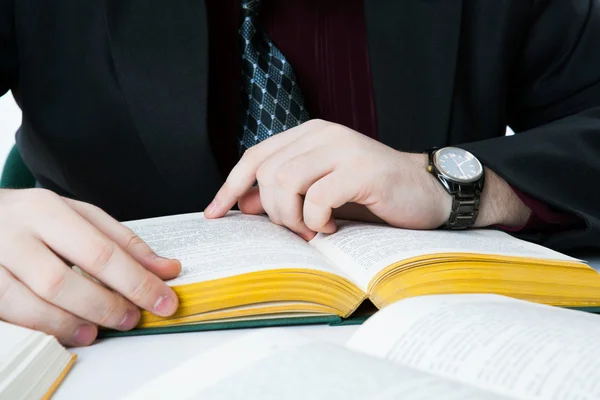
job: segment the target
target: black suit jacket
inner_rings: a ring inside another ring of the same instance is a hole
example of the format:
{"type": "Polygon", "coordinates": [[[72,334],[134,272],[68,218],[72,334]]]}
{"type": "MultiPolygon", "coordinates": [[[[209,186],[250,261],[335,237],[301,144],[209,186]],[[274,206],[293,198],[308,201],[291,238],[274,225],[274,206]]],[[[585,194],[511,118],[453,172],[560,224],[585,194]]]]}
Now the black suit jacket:
{"type": "MultiPolygon", "coordinates": [[[[592,0],[365,0],[366,22],[376,102],[380,141],[403,151],[422,151],[432,146],[456,144],[468,149],[515,187],[555,207],[574,213],[586,221],[587,229],[525,237],[559,249],[600,245],[600,2],[592,0]],[[503,137],[507,123],[518,133],[512,137],[503,137]]],[[[98,205],[120,220],[203,210],[224,179],[215,164],[206,127],[207,87],[209,78],[206,10],[202,0],[180,0],[169,2],[154,0],[0,0],[0,94],[12,89],[23,112],[23,122],[16,139],[23,158],[43,187],[98,205]]]]}

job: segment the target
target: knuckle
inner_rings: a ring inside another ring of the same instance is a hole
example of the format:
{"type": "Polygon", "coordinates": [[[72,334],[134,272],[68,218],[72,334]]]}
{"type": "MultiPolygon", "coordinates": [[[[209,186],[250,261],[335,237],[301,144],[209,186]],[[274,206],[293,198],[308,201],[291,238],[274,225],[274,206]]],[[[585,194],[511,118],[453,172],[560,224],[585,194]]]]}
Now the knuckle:
{"type": "Polygon", "coordinates": [[[271,171],[268,165],[269,164],[262,164],[258,169],[256,174],[256,178],[259,183],[263,186],[271,185],[273,180],[271,171]]]}
{"type": "MultiPolygon", "coordinates": [[[[34,188],[32,189],[28,189],[12,190],[10,194],[6,196],[6,205],[11,207],[9,213],[13,215],[29,215],[36,212],[42,212],[56,204],[60,197],[47,189],[34,188]]],[[[5,207],[2,208],[6,211],[5,207]]]]}
{"type": "Polygon", "coordinates": [[[91,212],[104,214],[107,215],[106,212],[99,207],[95,205],[86,202],[74,200],[72,201],[77,204],[77,206],[87,210],[91,212]]]}
{"type": "Polygon", "coordinates": [[[68,329],[70,322],[68,317],[56,316],[52,315],[50,316],[46,316],[38,315],[32,320],[28,324],[30,329],[41,331],[58,338],[63,337],[68,335],[68,329]]]}
{"type": "Polygon", "coordinates": [[[288,185],[291,181],[293,179],[294,175],[292,171],[294,168],[293,162],[285,162],[281,167],[277,169],[274,175],[274,183],[278,186],[284,186],[288,185]]]}
{"type": "Polygon", "coordinates": [[[34,188],[30,189],[25,189],[21,191],[20,195],[24,201],[38,203],[54,202],[58,199],[58,195],[51,191],[46,189],[38,188],[34,188]]]}
{"type": "MultiPolygon", "coordinates": [[[[8,193],[2,194],[2,207],[0,207],[0,225],[5,226],[9,226],[12,234],[18,231],[28,234],[39,229],[41,220],[46,220],[54,218],[61,215],[64,211],[64,203],[58,195],[48,190],[36,188],[34,189],[27,189],[7,190],[8,193]]],[[[5,243],[4,246],[10,246],[5,243]]]]}
{"type": "Polygon", "coordinates": [[[139,305],[143,303],[149,297],[149,294],[153,291],[154,285],[153,280],[149,273],[145,273],[142,278],[130,291],[128,297],[133,303],[139,305]]]}
{"type": "Polygon", "coordinates": [[[34,290],[39,296],[48,301],[52,302],[60,296],[64,289],[66,280],[66,277],[70,270],[67,268],[63,268],[50,274],[47,279],[43,279],[36,285],[33,287],[37,286],[34,290]]]}
{"type": "Polygon", "coordinates": [[[110,263],[114,256],[116,251],[116,245],[111,242],[105,242],[96,246],[94,258],[93,256],[91,263],[87,266],[88,272],[94,275],[101,274],[107,267],[110,263]]]}
{"type": "Polygon", "coordinates": [[[110,323],[116,318],[114,316],[116,315],[118,307],[118,302],[115,298],[115,296],[111,296],[112,298],[105,307],[100,317],[97,322],[101,326],[109,327],[114,324],[110,323]]]}
{"type": "Polygon", "coordinates": [[[238,174],[235,176],[230,176],[224,183],[220,191],[217,193],[217,197],[224,199],[231,197],[235,197],[240,196],[246,191],[246,187],[244,185],[247,176],[242,176],[242,174],[238,174]]]}
{"type": "Polygon", "coordinates": [[[125,235],[125,244],[124,248],[132,251],[137,249],[141,249],[145,250],[150,251],[150,250],[146,243],[137,235],[132,231],[128,229],[125,235]]]}
{"type": "Polygon", "coordinates": [[[317,128],[322,127],[330,123],[322,119],[317,118],[309,120],[305,123],[308,127],[313,128],[317,128]]]}
{"type": "Polygon", "coordinates": [[[281,216],[281,222],[287,227],[293,230],[298,230],[302,228],[304,224],[303,219],[301,213],[297,213],[293,212],[294,213],[286,213],[281,216]]]}
{"type": "Polygon", "coordinates": [[[328,200],[327,190],[325,190],[319,185],[313,185],[308,189],[306,196],[306,200],[314,204],[319,206],[323,206],[327,204],[328,200]]]}

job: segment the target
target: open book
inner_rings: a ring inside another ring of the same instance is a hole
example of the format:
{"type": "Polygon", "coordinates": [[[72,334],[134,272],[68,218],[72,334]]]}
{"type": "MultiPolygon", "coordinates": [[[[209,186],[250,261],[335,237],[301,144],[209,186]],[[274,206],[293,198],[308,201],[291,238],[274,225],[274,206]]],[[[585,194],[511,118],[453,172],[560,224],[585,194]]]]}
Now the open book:
{"type": "MultiPolygon", "coordinates": [[[[401,299],[430,294],[493,293],[563,307],[585,308],[600,306],[600,274],[584,263],[549,249],[516,239],[503,232],[491,230],[455,231],[417,231],[397,229],[385,225],[338,221],[338,232],[330,235],[319,235],[308,243],[287,229],[271,223],[267,217],[232,212],[222,219],[208,220],[200,213],[149,219],[125,223],[160,255],[180,259],[184,267],[179,277],[168,282],[180,297],[180,307],[174,316],[165,319],[143,311],[139,329],[124,334],[141,334],[144,328],[160,328],[178,326],[178,331],[307,323],[338,323],[347,318],[367,299],[380,309],[401,299]]],[[[103,335],[124,335],[118,332],[103,331],[103,335]]],[[[154,329],[144,333],[165,332],[154,329]]]]}
{"type": "Polygon", "coordinates": [[[511,399],[528,400],[567,399],[590,400],[600,398],[600,316],[588,313],[557,308],[495,295],[434,295],[402,300],[376,314],[362,325],[345,346],[323,343],[280,328],[255,331],[190,359],[126,396],[128,400],[172,399],[319,399],[488,400],[511,399]]]}
{"type": "Polygon", "coordinates": [[[0,399],[14,400],[25,399],[47,399],[51,397],[74,363],[76,356],[68,352],[54,337],[43,333],[0,321],[0,399]]]}

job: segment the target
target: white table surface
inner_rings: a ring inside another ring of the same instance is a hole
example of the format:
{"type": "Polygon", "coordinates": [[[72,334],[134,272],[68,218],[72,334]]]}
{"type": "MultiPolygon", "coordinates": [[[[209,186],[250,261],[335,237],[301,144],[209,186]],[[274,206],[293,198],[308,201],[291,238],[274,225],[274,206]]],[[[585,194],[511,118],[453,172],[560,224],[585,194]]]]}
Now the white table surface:
{"type": "MultiPolygon", "coordinates": [[[[190,358],[213,347],[248,333],[248,329],[236,330],[214,331],[105,339],[89,347],[71,350],[79,356],[77,362],[54,396],[52,400],[79,399],[115,399],[133,392],[143,384],[164,373],[190,358]]],[[[324,325],[279,328],[332,343],[344,344],[358,328],[358,326],[348,326],[332,327],[324,325]]],[[[580,255],[579,257],[588,261],[591,266],[600,271],[600,256],[588,257],[580,255]]]]}

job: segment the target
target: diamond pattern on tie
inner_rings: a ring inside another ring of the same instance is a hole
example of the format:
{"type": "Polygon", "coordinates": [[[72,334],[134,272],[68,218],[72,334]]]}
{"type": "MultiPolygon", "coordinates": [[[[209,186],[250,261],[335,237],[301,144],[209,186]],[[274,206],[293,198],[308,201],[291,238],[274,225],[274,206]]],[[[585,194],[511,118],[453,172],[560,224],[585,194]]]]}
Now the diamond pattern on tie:
{"type": "Polygon", "coordinates": [[[309,114],[305,108],[303,96],[296,82],[296,78],[291,66],[285,57],[264,32],[259,30],[257,24],[257,18],[260,7],[261,0],[242,0],[243,16],[242,26],[239,31],[242,51],[242,78],[241,87],[242,95],[241,108],[242,112],[240,149],[242,152],[269,137],[305,122],[309,119],[309,114]]]}

